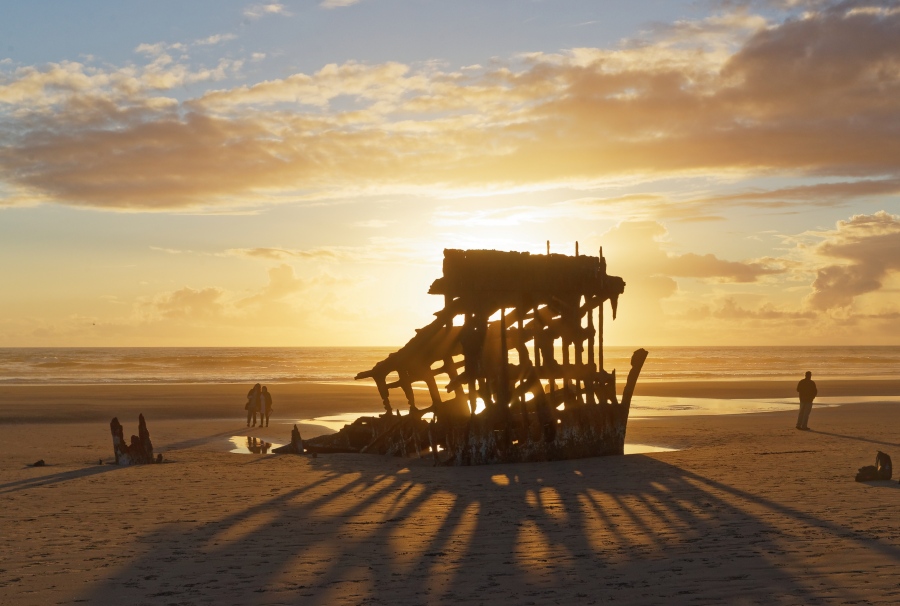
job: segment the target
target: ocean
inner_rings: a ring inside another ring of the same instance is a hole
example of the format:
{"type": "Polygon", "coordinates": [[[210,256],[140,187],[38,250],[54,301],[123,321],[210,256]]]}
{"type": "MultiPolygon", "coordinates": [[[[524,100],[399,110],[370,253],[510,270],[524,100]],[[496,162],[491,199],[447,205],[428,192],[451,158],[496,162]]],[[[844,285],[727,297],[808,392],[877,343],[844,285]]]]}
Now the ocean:
{"type": "MultiPolygon", "coordinates": [[[[0,384],[137,384],[326,382],[331,383],[352,383],[357,373],[368,369],[397,348],[393,347],[297,347],[293,348],[0,348],[0,384]]],[[[807,369],[817,378],[840,379],[900,379],[900,346],[859,346],[854,347],[648,347],[650,354],[641,374],[641,381],[736,380],[792,380],[801,378],[807,369]]],[[[605,369],[616,369],[623,380],[634,347],[607,347],[605,351],[605,369]]]]}

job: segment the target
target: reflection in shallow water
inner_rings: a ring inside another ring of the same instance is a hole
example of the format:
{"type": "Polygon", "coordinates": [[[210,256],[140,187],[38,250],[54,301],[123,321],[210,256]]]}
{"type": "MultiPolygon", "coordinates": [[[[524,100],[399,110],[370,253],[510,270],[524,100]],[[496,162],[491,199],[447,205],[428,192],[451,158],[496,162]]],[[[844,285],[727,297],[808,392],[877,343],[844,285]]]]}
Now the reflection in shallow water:
{"type": "MultiPolygon", "coordinates": [[[[629,419],[633,420],[647,417],[701,415],[739,414],[785,411],[796,411],[798,407],[797,397],[785,398],[736,399],[647,396],[635,396],[632,401],[629,419]]],[[[900,396],[820,396],[815,399],[815,408],[869,402],[900,402],[900,396]]]]}
{"type": "MultiPolygon", "coordinates": [[[[798,404],[796,398],[731,399],[647,396],[635,396],[631,405],[629,420],[636,420],[649,417],[672,416],[741,414],[797,410],[798,404]]],[[[379,412],[348,412],[295,421],[301,423],[323,426],[335,432],[362,416],[379,416],[379,412]]],[[[816,399],[816,407],[872,401],[885,401],[900,402],[900,397],[890,396],[848,397],[820,397],[816,399]]]]}
{"type": "Polygon", "coordinates": [[[670,416],[705,415],[741,414],[778,411],[796,409],[796,403],[783,399],[732,399],[671,397],[635,396],[632,402],[629,418],[633,420],[645,417],[670,416]]]}
{"type": "Polygon", "coordinates": [[[624,455],[639,454],[657,452],[670,452],[678,449],[642,444],[626,444],[624,446],[624,455]]]}
{"type": "Polygon", "coordinates": [[[345,413],[341,413],[310,419],[300,420],[299,423],[323,426],[336,432],[343,428],[346,425],[353,423],[357,418],[365,416],[379,416],[378,412],[349,412],[345,413]]]}
{"type": "MultiPolygon", "coordinates": [[[[351,423],[361,416],[377,416],[377,413],[343,413],[303,420],[302,423],[323,426],[328,428],[334,431],[338,431],[346,425],[351,423]]],[[[668,452],[678,450],[678,449],[664,447],[645,444],[629,444],[627,442],[624,446],[624,455],[660,452],[668,452]]],[[[437,447],[439,451],[444,450],[440,447],[437,447]]]]}
{"type": "Polygon", "coordinates": [[[261,439],[249,436],[233,436],[229,439],[232,445],[231,453],[244,454],[271,454],[271,449],[280,447],[282,444],[267,442],[261,439]]]}

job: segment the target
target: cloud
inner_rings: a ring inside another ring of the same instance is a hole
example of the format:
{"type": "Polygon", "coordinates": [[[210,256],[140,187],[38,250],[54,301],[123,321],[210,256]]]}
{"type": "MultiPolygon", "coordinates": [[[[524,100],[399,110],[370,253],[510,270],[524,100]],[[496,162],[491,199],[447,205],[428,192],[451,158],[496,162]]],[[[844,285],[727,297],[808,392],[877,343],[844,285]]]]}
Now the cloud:
{"type": "Polygon", "coordinates": [[[301,259],[326,259],[333,260],[338,259],[342,255],[333,249],[327,248],[305,250],[270,248],[242,248],[240,249],[230,249],[226,251],[226,255],[244,257],[253,259],[270,260],[276,260],[281,261],[294,258],[301,259]]]}
{"type": "Polygon", "coordinates": [[[320,3],[320,7],[327,9],[337,8],[350,6],[356,4],[360,2],[360,0],[324,0],[320,3]]]}
{"type": "Polygon", "coordinates": [[[297,249],[266,247],[227,249],[223,255],[266,261],[286,261],[294,259],[300,260],[354,262],[373,263],[392,263],[413,264],[430,263],[435,261],[422,253],[421,243],[389,238],[370,238],[368,244],[359,246],[330,246],[302,249],[297,249]]]}
{"type": "Polygon", "coordinates": [[[558,204],[549,206],[518,206],[467,211],[444,208],[435,211],[432,222],[435,226],[442,227],[460,226],[471,227],[477,226],[488,227],[509,227],[527,224],[539,224],[551,219],[556,219],[568,217],[576,218],[580,216],[578,206],[571,204],[558,204]]]}
{"type": "Polygon", "coordinates": [[[857,297],[879,290],[889,273],[900,271],[900,216],[889,214],[883,210],[871,215],[855,215],[846,221],[839,221],[835,230],[815,234],[824,239],[814,250],[822,257],[844,260],[844,263],[829,265],[818,269],[812,286],[813,292],[807,300],[812,309],[823,310],[849,307],[857,297]]]}
{"type": "Polygon", "coordinates": [[[726,298],[719,307],[711,311],[710,316],[718,319],[729,320],[763,320],[767,321],[780,320],[815,320],[819,315],[809,310],[801,310],[797,311],[780,309],[771,303],[765,303],[755,309],[748,309],[741,306],[732,298],[726,298]]]}
{"type": "Polygon", "coordinates": [[[766,301],[754,307],[743,305],[731,296],[725,296],[708,305],[695,306],[679,314],[672,314],[673,317],[693,323],[709,325],[711,321],[718,321],[720,329],[729,326],[733,329],[747,325],[759,327],[763,326],[772,327],[792,326],[796,328],[798,321],[807,324],[823,320],[818,312],[798,309],[794,310],[781,308],[771,302],[766,301]]]}
{"type": "Polygon", "coordinates": [[[218,288],[207,288],[196,290],[188,286],[176,291],[159,295],[152,300],[149,307],[161,317],[165,319],[188,320],[204,320],[220,318],[223,314],[224,306],[222,301],[223,291],[218,288]]]}
{"type": "Polygon", "coordinates": [[[355,227],[359,227],[369,229],[381,229],[397,223],[397,220],[369,219],[371,220],[358,221],[353,224],[355,227]]]}
{"type": "Polygon", "coordinates": [[[426,86],[427,80],[422,75],[410,76],[410,67],[394,62],[371,66],[352,61],[341,65],[333,64],[326,65],[313,75],[298,73],[283,79],[262,82],[254,85],[209,92],[192,104],[197,110],[227,112],[255,105],[264,106],[286,103],[326,108],[331,101],[341,96],[350,96],[369,101],[395,101],[407,93],[426,86]]]}
{"type": "MultiPolygon", "coordinates": [[[[745,329],[745,324],[760,323],[775,324],[795,319],[789,307],[772,300],[760,302],[758,293],[769,289],[746,288],[767,279],[782,281],[788,264],[776,259],[760,259],[745,261],[727,261],[710,254],[680,253],[666,250],[671,247],[665,225],[656,221],[623,221],[602,235],[599,240],[611,274],[622,276],[626,282],[625,292],[619,303],[618,319],[609,328],[609,338],[614,339],[626,334],[629,343],[644,342],[649,344],[678,343],[689,337],[692,342],[727,342],[727,337],[745,329]],[[690,282],[684,278],[700,280],[701,284],[690,282]],[[738,285],[743,287],[744,293],[735,292],[738,285]],[[734,304],[727,303],[728,298],[734,298],[734,304]]],[[[744,336],[737,342],[756,342],[757,335],[744,336]]]]}
{"type": "Polygon", "coordinates": [[[148,247],[152,250],[172,255],[190,254],[194,252],[190,250],[184,250],[153,246],[148,247]]]}
{"type": "Polygon", "coordinates": [[[235,306],[239,309],[254,306],[261,306],[282,302],[287,298],[303,291],[307,284],[304,280],[296,277],[293,268],[286,264],[281,264],[268,270],[269,283],[260,293],[238,300],[235,306]]]}
{"type": "Polygon", "coordinates": [[[784,269],[780,267],[771,267],[758,262],[736,262],[719,259],[711,254],[700,255],[689,253],[682,255],[669,255],[668,262],[664,265],[663,272],[671,276],[710,279],[724,282],[745,283],[756,282],[761,276],[774,275],[784,273],[784,269]]]}
{"type": "MultiPolygon", "coordinates": [[[[99,208],[141,211],[248,206],[301,196],[324,197],[370,192],[446,192],[519,187],[589,187],[618,178],[644,179],[691,175],[789,175],[888,184],[900,179],[900,14],[876,2],[858,2],[816,9],[782,22],[764,22],[749,13],[721,15],[697,22],[681,22],[615,49],[579,48],[555,54],[531,53],[472,70],[442,71],[430,63],[416,68],[398,63],[327,65],[317,72],[205,92],[180,102],[161,93],[181,86],[221,81],[240,70],[240,62],[223,61],[215,67],[193,68],[172,56],[173,45],[140,45],[148,64],[109,69],[66,63],[16,69],[0,77],[0,181],[21,203],[47,201],[99,208]]],[[[255,4],[248,15],[285,14],[282,4],[255,4]]],[[[690,211],[681,218],[714,220],[718,213],[690,211]]],[[[734,204],[778,202],[745,196],[733,199],[734,204]]],[[[837,194],[821,203],[836,204],[837,194]]]]}
{"type": "Polygon", "coordinates": [[[900,195],[900,178],[884,178],[880,179],[858,179],[817,183],[777,188],[756,188],[739,190],[732,193],[716,193],[692,191],[681,193],[650,192],[615,196],[604,198],[586,198],[569,201],[565,205],[578,207],[578,212],[599,215],[605,213],[616,213],[621,216],[668,221],[689,222],[726,220],[721,214],[730,207],[738,206],[757,209],[776,210],[794,209],[802,206],[831,207],[847,206],[857,201],[875,201],[888,197],[900,195]]]}
{"type": "Polygon", "coordinates": [[[291,16],[283,3],[266,3],[264,4],[253,4],[244,9],[243,15],[251,19],[258,19],[264,16],[271,15],[276,15],[291,16]]]}
{"type": "MultiPolygon", "coordinates": [[[[774,266],[758,261],[727,261],[710,254],[702,254],[689,253],[681,254],[665,252],[662,245],[667,233],[665,227],[660,223],[653,221],[624,221],[606,233],[601,240],[607,250],[611,247],[621,255],[626,254],[639,260],[638,275],[646,275],[669,278],[683,277],[703,279],[723,283],[753,283],[765,276],[781,274],[785,272],[784,266],[774,266]]],[[[670,294],[675,292],[673,287],[670,294]]]]}
{"type": "Polygon", "coordinates": [[[886,179],[869,179],[821,183],[764,190],[747,191],[730,194],[719,195],[691,200],[694,205],[707,207],[725,204],[738,204],[751,207],[774,208],[788,207],[813,202],[821,206],[834,206],[846,204],[855,200],[895,195],[900,194],[900,178],[888,178],[886,179]]]}
{"type": "Polygon", "coordinates": [[[142,43],[135,47],[134,52],[152,57],[159,57],[169,51],[182,51],[186,50],[186,46],[181,43],[171,43],[159,42],[154,44],[146,43],[142,43]]]}
{"type": "Polygon", "coordinates": [[[825,8],[834,3],[834,0],[712,0],[714,4],[733,9],[755,7],[772,8],[782,10],[800,9],[813,10],[825,8]]]}
{"type": "Polygon", "coordinates": [[[238,38],[234,33],[226,33],[224,34],[215,34],[199,40],[195,41],[195,44],[203,46],[208,46],[215,45],[238,38]]]}
{"type": "Polygon", "coordinates": [[[142,322],[177,321],[200,323],[218,322],[224,320],[244,322],[269,315],[283,316],[291,298],[307,289],[311,283],[296,276],[293,268],[285,263],[268,269],[268,283],[256,292],[242,296],[218,287],[195,288],[187,286],[174,291],[161,293],[147,299],[139,300],[137,319],[142,322]]]}

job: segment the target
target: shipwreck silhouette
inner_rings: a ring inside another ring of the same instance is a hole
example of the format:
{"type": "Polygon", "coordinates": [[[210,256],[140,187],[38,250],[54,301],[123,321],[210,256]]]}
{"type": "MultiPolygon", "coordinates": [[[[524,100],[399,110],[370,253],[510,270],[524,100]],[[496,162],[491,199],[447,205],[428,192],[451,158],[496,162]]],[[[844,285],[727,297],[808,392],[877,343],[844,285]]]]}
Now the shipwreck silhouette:
{"type": "Polygon", "coordinates": [[[616,398],[615,373],[603,368],[603,305],[609,300],[615,318],[618,298],[624,291],[624,279],[608,275],[601,248],[599,256],[549,254],[544,255],[488,250],[444,250],[443,275],[432,284],[429,293],[444,296],[444,308],[436,313],[434,321],[419,330],[407,344],[355,378],[374,380],[385,407],[384,415],[361,417],[338,432],[303,441],[306,452],[361,452],[433,458],[435,465],[468,465],[524,461],[540,461],[622,454],[631,399],[647,351],[635,350],[621,401],[616,398]],[[417,406],[413,383],[424,383],[431,398],[427,408],[417,406]],[[391,405],[391,391],[398,389],[405,396],[408,413],[403,415],[391,405]],[[561,345],[562,361],[556,360],[557,345],[561,345]]]}

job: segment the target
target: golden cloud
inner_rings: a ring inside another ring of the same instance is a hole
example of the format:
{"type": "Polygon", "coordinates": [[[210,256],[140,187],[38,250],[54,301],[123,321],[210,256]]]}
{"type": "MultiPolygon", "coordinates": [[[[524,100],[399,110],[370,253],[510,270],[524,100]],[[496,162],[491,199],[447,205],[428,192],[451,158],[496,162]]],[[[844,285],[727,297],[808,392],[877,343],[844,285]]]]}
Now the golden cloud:
{"type": "Polygon", "coordinates": [[[823,256],[841,260],[845,263],[829,265],[818,269],[808,301],[812,308],[820,310],[849,307],[856,297],[881,289],[884,280],[889,273],[900,271],[900,216],[889,214],[883,210],[871,215],[855,215],[846,221],[839,221],[835,230],[819,234],[825,239],[816,247],[816,252],[823,256]]]}
{"type": "MultiPolygon", "coordinates": [[[[745,283],[756,282],[764,276],[782,274],[786,271],[781,263],[754,261],[730,261],[721,259],[711,254],[702,255],[693,253],[679,254],[664,251],[662,243],[667,232],[663,224],[653,221],[627,221],[621,223],[605,234],[602,240],[605,250],[618,256],[617,265],[622,263],[631,270],[628,275],[636,275],[639,280],[648,277],[671,279],[676,277],[705,279],[713,282],[730,283],[745,283]]],[[[672,286],[666,296],[673,294],[675,289],[673,281],[672,286]]]]}
{"type": "Polygon", "coordinates": [[[269,282],[263,290],[256,294],[237,301],[236,305],[238,309],[276,304],[281,302],[295,294],[302,292],[307,285],[305,281],[295,276],[293,268],[285,263],[268,269],[269,282]]]}
{"type": "Polygon", "coordinates": [[[158,313],[163,319],[193,320],[219,318],[223,313],[224,307],[222,302],[223,290],[216,288],[193,289],[189,287],[185,287],[176,291],[163,294],[155,298],[151,304],[154,311],[158,313]]]}
{"type": "Polygon", "coordinates": [[[265,261],[311,260],[322,261],[351,261],[367,263],[390,263],[417,264],[438,262],[440,259],[428,259],[422,252],[421,242],[414,240],[403,240],[391,238],[370,238],[368,244],[357,246],[327,246],[304,249],[265,247],[228,249],[223,254],[227,256],[233,256],[265,261]]]}
{"type": "Polygon", "coordinates": [[[700,255],[689,253],[681,255],[669,255],[667,262],[661,270],[671,276],[712,279],[717,281],[741,283],[757,282],[761,276],[774,275],[784,273],[784,268],[768,266],[758,262],[736,262],[719,259],[711,254],[700,255]]]}
{"type": "Polygon", "coordinates": [[[325,196],[353,189],[457,189],[588,184],[625,175],[655,177],[685,174],[795,174],[898,179],[900,168],[900,13],[877,1],[817,10],[767,27],[752,15],[721,17],[671,28],[647,43],[634,42],[617,50],[577,49],[554,55],[537,53],[512,59],[505,66],[446,72],[430,66],[414,69],[398,63],[329,65],[314,73],[215,91],[178,103],[157,93],[191,82],[211,82],[237,70],[240,64],[223,62],[212,68],[190,69],[172,58],[165,48],[146,48],[151,63],[108,71],[72,63],[17,70],[0,80],[0,182],[21,201],[31,199],[111,209],[150,210],[252,205],[284,194],[325,196]]]}
{"type": "Polygon", "coordinates": [[[296,297],[313,285],[313,281],[298,277],[291,266],[283,264],[268,268],[268,283],[254,293],[241,295],[216,287],[195,288],[187,286],[174,291],[161,293],[149,298],[139,300],[136,305],[136,314],[130,321],[140,323],[177,322],[193,324],[198,326],[226,322],[250,325],[276,317],[284,319],[297,314],[301,303],[296,297]]]}

